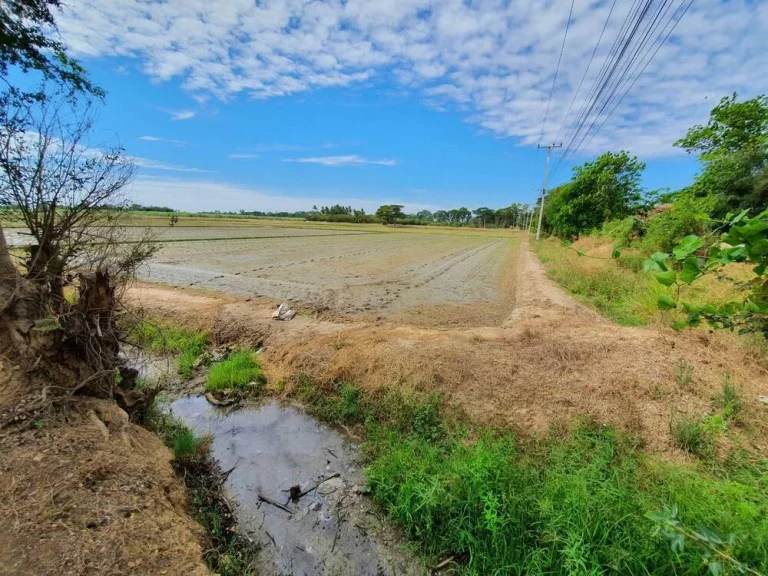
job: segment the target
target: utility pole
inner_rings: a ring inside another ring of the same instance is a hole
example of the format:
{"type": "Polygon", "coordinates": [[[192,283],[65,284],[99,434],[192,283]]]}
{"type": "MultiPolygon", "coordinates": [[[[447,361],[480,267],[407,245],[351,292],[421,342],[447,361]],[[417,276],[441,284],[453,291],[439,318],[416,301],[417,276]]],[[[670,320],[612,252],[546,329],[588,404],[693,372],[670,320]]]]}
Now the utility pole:
{"type": "Polygon", "coordinates": [[[543,216],[544,201],[546,193],[548,176],[549,163],[551,151],[554,148],[561,148],[563,144],[553,144],[544,146],[538,144],[538,148],[547,148],[547,153],[543,180],[541,200],[539,208],[539,214],[536,237],[536,241],[540,240],[541,228],[543,216]]]}

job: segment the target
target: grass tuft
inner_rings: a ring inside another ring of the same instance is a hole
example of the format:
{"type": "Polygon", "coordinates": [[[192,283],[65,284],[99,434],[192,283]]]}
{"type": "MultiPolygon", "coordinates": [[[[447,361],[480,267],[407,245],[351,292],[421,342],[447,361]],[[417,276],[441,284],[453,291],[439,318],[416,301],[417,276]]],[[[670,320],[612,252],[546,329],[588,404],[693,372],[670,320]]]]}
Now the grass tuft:
{"type": "Polygon", "coordinates": [[[712,436],[710,431],[712,426],[708,426],[702,421],[694,419],[682,418],[674,420],[671,424],[671,429],[674,440],[678,447],[687,452],[700,456],[708,456],[712,453],[713,441],[712,436]]]}
{"type": "Polygon", "coordinates": [[[209,391],[238,390],[247,390],[253,392],[262,392],[266,384],[266,378],[260,366],[256,361],[252,352],[243,351],[233,353],[230,357],[223,361],[215,363],[209,371],[206,387],[209,391]]]}
{"type": "Polygon", "coordinates": [[[676,363],[674,373],[677,384],[682,387],[687,387],[691,384],[693,376],[693,365],[689,362],[683,359],[679,359],[676,363]]]}
{"type": "Polygon", "coordinates": [[[743,400],[739,391],[733,382],[732,376],[726,375],[724,383],[722,393],[714,397],[714,404],[722,413],[726,421],[731,421],[737,418],[744,406],[743,400]]]}

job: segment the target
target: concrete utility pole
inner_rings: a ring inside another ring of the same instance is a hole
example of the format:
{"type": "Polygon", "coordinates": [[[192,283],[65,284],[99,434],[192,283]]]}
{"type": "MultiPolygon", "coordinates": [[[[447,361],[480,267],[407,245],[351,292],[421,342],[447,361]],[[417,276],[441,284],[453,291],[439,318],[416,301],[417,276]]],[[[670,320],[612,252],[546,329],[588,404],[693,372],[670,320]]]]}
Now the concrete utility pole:
{"type": "Polygon", "coordinates": [[[538,144],[538,148],[547,148],[547,153],[543,181],[541,200],[539,208],[539,214],[536,237],[536,241],[540,240],[541,228],[543,216],[544,200],[546,194],[549,163],[551,151],[554,148],[561,148],[563,144],[553,144],[544,146],[538,144]]]}

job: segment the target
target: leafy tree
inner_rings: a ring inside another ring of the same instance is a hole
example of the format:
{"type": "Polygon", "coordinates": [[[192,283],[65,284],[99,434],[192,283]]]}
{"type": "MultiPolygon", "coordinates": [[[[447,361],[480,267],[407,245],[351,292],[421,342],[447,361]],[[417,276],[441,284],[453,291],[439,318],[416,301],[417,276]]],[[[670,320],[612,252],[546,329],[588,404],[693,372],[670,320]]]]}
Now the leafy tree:
{"type": "Polygon", "coordinates": [[[474,210],[475,217],[481,221],[483,228],[488,223],[492,222],[496,211],[486,207],[482,207],[474,210]]]}
{"type": "Polygon", "coordinates": [[[437,210],[433,215],[435,221],[439,223],[445,223],[449,221],[449,215],[447,211],[443,210],[437,210]]]}
{"type": "Polygon", "coordinates": [[[711,112],[707,125],[696,125],[690,129],[685,137],[674,143],[690,153],[699,153],[704,167],[689,190],[698,197],[713,195],[718,199],[712,210],[713,216],[720,217],[730,211],[751,210],[753,214],[768,208],[768,97],[762,96],[739,102],[735,93],[722,99],[711,112]]]}
{"type": "Polygon", "coordinates": [[[402,218],[404,215],[402,211],[403,205],[383,205],[378,208],[376,215],[384,224],[394,224],[397,220],[402,218]]]}
{"type": "Polygon", "coordinates": [[[571,182],[551,191],[545,205],[544,212],[551,227],[556,234],[569,238],[578,237],[581,233],[602,226],[604,222],[625,217],[637,211],[645,205],[643,192],[640,183],[645,164],[624,150],[616,154],[609,152],[602,155],[595,160],[574,168],[574,176],[571,182]]]}
{"type": "MultiPolygon", "coordinates": [[[[44,79],[53,81],[69,88],[76,92],[89,93],[96,96],[103,96],[104,92],[88,80],[85,70],[76,61],[67,55],[64,46],[55,36],[56,24],[51,10],[62,8],[62,0],[4,0],[0,5],[0,74],[6,78],[10,68],[15,66],[25,73],[32,71],[40,72],[44,79]]],[[[43,96],[39,92],[34,94],[37,98],[43,96]]],[[[12,89],[16,94],[20,94],[18,90],[12,89]]]]}
{"type": "Polygon", "coordinates": [[[431,222],[434,218],[432,213],[428,210],[421,210],[416,214],[416,218],[417,218],[424,221],[429,221],[431,222]]]}

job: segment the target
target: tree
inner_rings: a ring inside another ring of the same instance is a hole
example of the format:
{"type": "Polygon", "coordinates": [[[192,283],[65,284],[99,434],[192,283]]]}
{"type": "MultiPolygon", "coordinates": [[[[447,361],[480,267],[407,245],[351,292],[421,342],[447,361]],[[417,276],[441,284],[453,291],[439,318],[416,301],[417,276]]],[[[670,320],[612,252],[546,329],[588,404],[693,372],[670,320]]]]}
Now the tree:
{"type": "Polygon", "coordinates": [[[431,222],[434,218],[432,213],[428,210],[421,210],[416,214],[416,218],[423,221],[427,222],[431,222]]]}
{"type": "Polygon", "coordinates": [[[59,9],[63,6],[61,0],[4,0],[0,6],[0,73],[6,78],[10,67],[17,67],[23,72],[37,71],[47,80],[56,82],[77,92],[89,93],[96,96],[104,96],[104,91],[91,83],[84,70],[76,61],[67,55],[63,44],[54,37],[56,28],[51,9],[59,9]]]}
{"type": "Polygon", "coordinates": [[[105,243],[118,215],[113,208],[124,204],[123,191],[133,178],[135,167],[118,146],[102,151],[90,146],[87,140],[93,126],[91,101],[81,107],[73,105],[68,97],[52,95],[29,102],[6,95],[0,98],[0,206],[18,217],[29,232],[34,241],[25,264],[27,278],[39,284],[58,303],[62,302],[64,276],[76,258],[82,258],[85,248],[97,241],[105,243]]]}
{"type": "Polygon", "coordinates": [[[578,237],[583,232],[600,227],[607,221],[623,218],[635,212],[644,206],[644,196],[640,183],[645,164],[625,151],[615,154],[608,151],[595,160],[574,168],[574,176],[571,182],[550,191],[544,209],[548,224],[556,234],[570,238],[578,237]]]}
{"type": "Polygon", "coordinates": [[[702,171],[688,191],[698,197],[713,196],[718,198],[711,213],[719,218],[729,212],[750,209],[753,214],[768,209],[768,191],[765,186],[768,179],[768,96],[759,96],[739,103],[735,93],[729,97],[724,97],[710,113],[708,125],[696,125],[690,129],[685,137],[675,142],[676,146],[684,148],[688,153],[699,153],[704,166],[702,171]]]}
{"type": "Polygon", "coordinates": [[[403,213],[402,211],[403,205],[384,205],[379,207],[376,213],[376,217],[380,219],[385,224],[395,224],[397,220],[403,217],[403,213]]]}
{"type": "Polygon", "coordinates": [[[486,223],[492,222],[496,211],[486,207],[481,207],[474,210],[475,217],[481,221],[483,229],[486,225],[486,223]]]}

